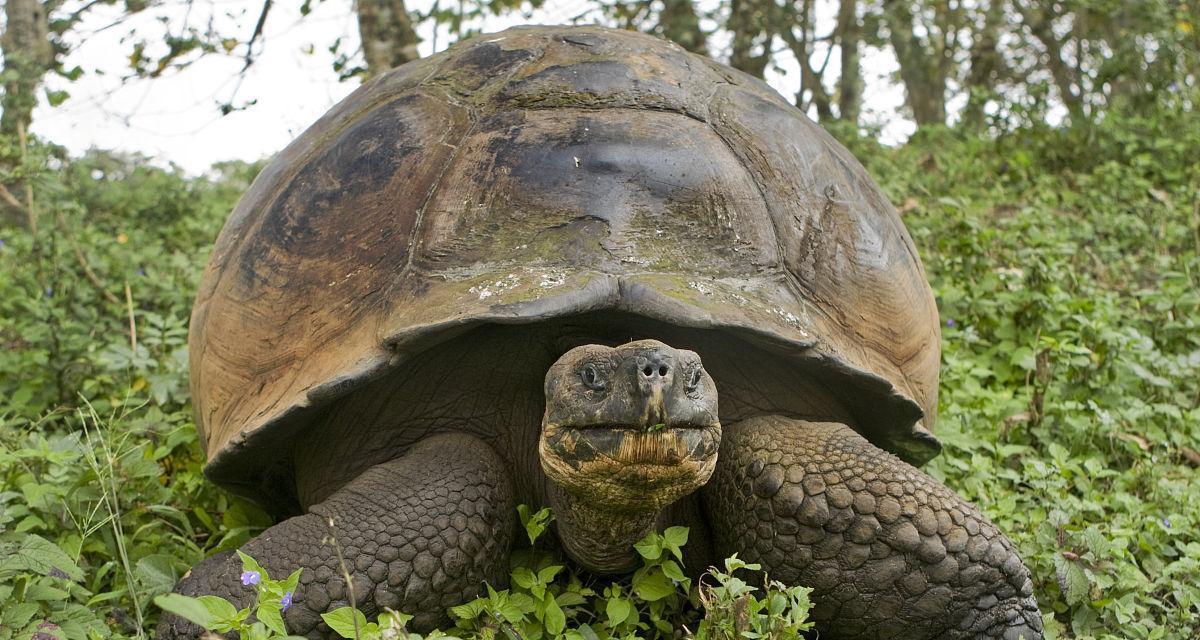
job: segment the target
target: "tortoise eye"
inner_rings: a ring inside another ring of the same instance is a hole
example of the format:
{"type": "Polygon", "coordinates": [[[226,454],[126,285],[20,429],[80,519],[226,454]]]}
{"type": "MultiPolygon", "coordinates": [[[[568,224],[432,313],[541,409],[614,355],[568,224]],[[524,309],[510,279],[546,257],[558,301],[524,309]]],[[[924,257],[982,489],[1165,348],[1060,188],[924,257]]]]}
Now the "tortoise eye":
{"type": "Polygon", "coordinates": [[[588,363],[581,369],[581,377],[584,385],[593,390],[600,390],[604,389],[606,385],[597,368],[594,364],[588,363]]]}
{"type": "Polygon", "coordinates": [[[690,392],[696,391],[699,386],[701,381],[703,370],[702,366],[698,365],[692,369],[689,375],[686,386],[686,390],[690,392]]]}

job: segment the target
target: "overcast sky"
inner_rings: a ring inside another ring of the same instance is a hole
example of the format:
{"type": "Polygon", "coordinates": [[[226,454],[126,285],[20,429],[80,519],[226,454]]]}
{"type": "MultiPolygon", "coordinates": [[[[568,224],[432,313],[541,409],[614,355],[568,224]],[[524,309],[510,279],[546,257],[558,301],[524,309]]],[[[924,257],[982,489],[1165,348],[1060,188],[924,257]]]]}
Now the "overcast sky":
{"type": "MultiPolygon", "coordinates": [[[[313,13],[301,18],[296,1],[275,2],[267,21],[260,55],[234,95],[241,58],[210,55],[177,73],[151,80],[123,80],[129,73],[129,32],[159,33],[164,23],[175,33],[185,20],[202,25],[212,23],[220,29],[236,28],[243,39],[249,35],[262,4],[261,0],[194,0],[190,15],[182,4],[173,4],[121,21],[116,7],[93,8],[77,34],[66,67],[81,66],[86,74],[74,83],[50,77],[49,88],[69,90],[71,97],[59,107],[40,106],[34,116],[33,132],[78,154],[92,147],[140,152],[164,164],[171,161],[192,173],[202,173],[215,161],[230,159],[257,160],[281,149],[335,103],[359,85],[357,81],[339,82],[332,68],[333,56],[327,49],[338,37],[351,52],[357,49],[357,31],[349,0],[315,1],[313,13]],[[255,99],[254,105],[222,117],[218,106],[232,99],[237,105],[255,99]]],[[[911,124],[896,116],[904,98],[899,88],[885,80],[895,69],[895,60],[885,53],[866,52],[863,65],[866,82],[864,114],[867,121],[889,123],[884,132],[885,141],[901,141],[911,130],[911,124]]],[[[525,16],[518,13],[489,18],[479,26],[487,32],[518,24],[566,24],[593,5],[583,0],[546,0],[542,8],[525,16]]],[[[768,81],[785,96],[792,97],[799,83],[798,73],[794,67],[768,73],[768,81]]],[[[423,57],[447,46],[449,37],[421,28],[423,57]]],[[[433,0],[409,0],[410,9],[425,10],[433,0]]],[[[725,43],[715,42],[712,52],[722,58],[725,43]]],[[[823,16],[819,23],[832,23],[832,16],[823,16]]],[[[836,54],[829,67],[837,69],[836,54]]]]}

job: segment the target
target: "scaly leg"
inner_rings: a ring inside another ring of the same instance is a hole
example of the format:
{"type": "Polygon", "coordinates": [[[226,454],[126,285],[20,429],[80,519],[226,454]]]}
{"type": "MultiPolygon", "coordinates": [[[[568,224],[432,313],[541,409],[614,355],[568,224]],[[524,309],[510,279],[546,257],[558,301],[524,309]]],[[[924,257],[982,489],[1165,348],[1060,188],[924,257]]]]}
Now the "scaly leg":
{"type": "MultiPolygon", "coordinates": [[[[335,536],[351,578],[356,606],[370,618],[387,607],[415,615],[412,627],[423,632],[447,621],[445,609],[477,597],[485,580],[498,585],[506,579],[511,541],[515,525],[513,488],[507,467],[487,444],[463,433],[429,436],[396,460],[374,466],[305,514],[279,523],[244,545],[241,550],[258,560],[273,578],[283,578],[298,567],[304,568],[293,604],[284,615],[289,631],[315,638],[335,637],[319,615],[349,604],[349,596],[335,548],[325,540],[335,536]]],[[[177,587],[177,591],[189,595],[219,594],[241,607],[253,601],[254,589],[240,583],[241,564],[236,555],[229,553],[210,558],[194,568],[177,587]]],[[[158,639],[197,638],[202,631],[196,626],[168,614],[158,628],[158,639]]]]}
{"type": "Polygon", "coordinates": [[[813,587],[814,617],[824,637],[843,639],[1041,639],[1042,624],[1027,570],[1010,542],[974,507],[934,479],[876,447],[844,424],[811,422],[766,415],[726,426],[716,469],[703,494],[721,558],[736,552],[744,560],[761,563],[771,577],[787,584],[813,587]]]}

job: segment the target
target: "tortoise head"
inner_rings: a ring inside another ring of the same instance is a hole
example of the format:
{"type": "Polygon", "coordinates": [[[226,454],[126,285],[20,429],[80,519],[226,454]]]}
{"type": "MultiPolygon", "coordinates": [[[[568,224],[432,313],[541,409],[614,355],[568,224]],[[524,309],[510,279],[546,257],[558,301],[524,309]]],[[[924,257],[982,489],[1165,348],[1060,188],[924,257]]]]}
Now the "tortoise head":
{"type": "Polygon", "coordinates": [[[715,466],[721,435],[715,385],[696,353],[673,348],[655,340],[641,340],[614,347],[587,344],[568,351],[551,366],[545,378],[546,405],[539,447],[540,464],[550,480],[577,500],[602,505],[609,511],[654,511],[698,489],[708,480],[715,466]]]}

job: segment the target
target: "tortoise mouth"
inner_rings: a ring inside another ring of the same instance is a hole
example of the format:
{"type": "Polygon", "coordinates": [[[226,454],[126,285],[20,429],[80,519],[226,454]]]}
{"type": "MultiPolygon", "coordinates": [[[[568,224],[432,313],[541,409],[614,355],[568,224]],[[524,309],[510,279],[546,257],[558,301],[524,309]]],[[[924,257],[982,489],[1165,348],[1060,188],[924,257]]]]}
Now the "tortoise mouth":
{"type": "Polygon", "coordinates": [[[544,425],[539,446],[541,466],[551,481],[577,498],[616,511],[638,511],[659,509],[696,490],[707,482],[715,467],[721,436],[720,424],[697,425],[684,423],[646,426],[618,425],[544,425]]]}
{"type": "Polygon", "coordinates": [[[615,464],[642,464],[656,466],[676,466],[705,460],[716,455],[720,437],[720,424],[701,425],[688,423],[676,424],[659,423],[651,425],[616,425],[604,424],[582,425],[546,425],[543,429],[543,442],[548,451],[571,466],[578,469],[586,463],[609,461],[615,464]]]}

